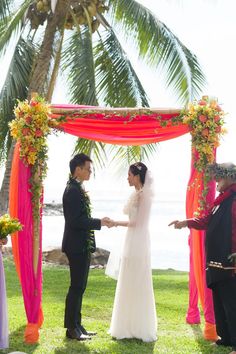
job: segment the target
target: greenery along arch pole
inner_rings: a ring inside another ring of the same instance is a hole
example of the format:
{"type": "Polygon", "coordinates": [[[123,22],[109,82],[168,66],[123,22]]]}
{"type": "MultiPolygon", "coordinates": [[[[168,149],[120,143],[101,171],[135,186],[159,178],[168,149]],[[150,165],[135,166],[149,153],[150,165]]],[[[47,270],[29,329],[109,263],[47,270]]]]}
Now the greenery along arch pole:
{"type": "MultiPolygon", "coordinates": [[[[185,110],[175,109],[112,108],[108,109],[95,107],[68,105],[47,105],[41,97],[35,97],[28,101],[19,102],[15,110],[15,120],[10,123],[11,134],[17,140],[12,167],[10,190],[10,213],[12,217],[17,217],[24,226],[23,230],[13,235],[12,240],[13,253],[17,271],[21,283],[27,319],[27,324],[25,332],[25,342],[34,344],[39,338],[39,329],[43,323],[42,300],[42,234],[41,209],[43,198],[43,180],[46,174],[47,166],[47,136],[52,129],[58,129],[70,134],[85,138],[112,144],[127,145],[140,145],[162,141],[174,138],[189,132],[192,136],[192,162],[190,179],[188,184],[186,209],[188,217],[192,217],[196,211],[201,214],[207,210],[207,206],[214,198],[215,188],[214,184],[206,179],[204,171],[207,164],[215,161],[215,154],[222,131],[224,113],[215,100],[210,100],[206,95],[201,101],[190,104],[185,110]]],[[[195,323],[198,319],[198,295],[205,313],[206,326],[205,337],[209,339],[215,335],[215,328],[211,297],[206,291],[204,275],[204,255],[201,238],[197,232],[191,235],[190,289],[189,308],[187,318],[188,322],[195,323]]]]}

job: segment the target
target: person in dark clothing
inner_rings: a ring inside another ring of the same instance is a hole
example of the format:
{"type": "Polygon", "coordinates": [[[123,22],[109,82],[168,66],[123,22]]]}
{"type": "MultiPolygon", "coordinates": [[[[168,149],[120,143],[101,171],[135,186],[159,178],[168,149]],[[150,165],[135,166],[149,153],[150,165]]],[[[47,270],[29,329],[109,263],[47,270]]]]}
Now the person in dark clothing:
{"type": "Polygon", "coordinates": [[[194,218],[181,221],[175,220],[168,225],[173,225],[177,230],[186,227],[206,230],[206,237],[205,246],[207,267],[206,268],[206,274],[207,286],[212,289],[217,334],[220,338],[216,341],[216,345],[232,346],[233,350],[230,354],[236,354],[236,266],[235,262],[236,244],[236,165],[229,163],[215,164],[209,165],[208,170],[210,174],[217,182],[217,189],[220,194],[215,200],[211,209],[207,215],[201,218],[194,218]]]}
{"type": "Polygon", "coordinates": [[[91,171],[91,167],[92,161],[88,155],[81,153],[74,156],[70,162],[70,170],[71,176],[68,182],[63,195],[63,210],[65,221],[64,232],[62,244],[62,250],[66,255],[69,261],[70,273],[70,286],[67,294],[65,308],[64,327],[67,328],[66,333],[66,337],[71,339],[82,340],[90,339],[94,332],[89,332],[82,326],[81,317],[82,298],[86,288],[90,264],[91,253],[95,252],[96,248],[94,234],[94,230],[100,230],[103,225],[109,226],[109,218],[97,219],[91,217],[90,201],[88,196],[83,187],[83,182],[90,179],[91,171]]]}

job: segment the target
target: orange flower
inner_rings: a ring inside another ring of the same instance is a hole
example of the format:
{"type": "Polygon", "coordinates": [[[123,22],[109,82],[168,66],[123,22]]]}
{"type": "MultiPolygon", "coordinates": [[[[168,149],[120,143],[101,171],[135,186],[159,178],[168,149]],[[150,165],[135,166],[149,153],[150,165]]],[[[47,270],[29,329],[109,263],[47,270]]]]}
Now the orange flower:
{"type": "Polygon", "coordinates": [[[25,136],[30,134],[30,128],[23,128],[22,130],[22,134],[25,136]]]}
{"type": "Polygon", "coordinates": [[[202,136],[206,137],[209,136],[209,130],[210,129],[206,128],[202,130],[202,136]]]}
{"type": "Polygon", "coordinates": [[[34,146],[30,146],[28,150],[31,152],[36,152],[37,150],[34,146]]]}
{"type": "Polygon", "coordinates": [[[32,120],[32,117],[31,116],[27,116],[25,119],[25,122],[28,124],[30,124],[32,120]]]}

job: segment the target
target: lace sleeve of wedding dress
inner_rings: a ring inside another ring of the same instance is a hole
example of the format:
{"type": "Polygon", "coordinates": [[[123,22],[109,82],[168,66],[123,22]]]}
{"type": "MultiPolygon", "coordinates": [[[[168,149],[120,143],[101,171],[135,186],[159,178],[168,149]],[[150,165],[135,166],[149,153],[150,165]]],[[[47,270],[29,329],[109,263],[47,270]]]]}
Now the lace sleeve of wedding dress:
{"type": "MultiPolygon", "coordinates": [[[[129,199],[124,208],[124,213],[128,215],[130,208],[137,207],[137,211],[136,215],[135,220],[132,227],[137,238],[137,241],[140,246],[140,252],[144,251],[142,248],[144,239],[138,239],[140,235],[140,237],[149,237],[148,232],[147,232],[149,220],[152,201],[154,195],[153,180],[150,171],[146,171],[145,183],[141,191],[132,193],[129,199]]],[[[116,243],[111,251],[106,268],[105,274],[112,278],[117,280],[118,278],[121,256],[123,248],[123,239],[121,236],[120,242],[116,243]]],[[[137,249],[133,251],[137,253],[137,249]]]]}

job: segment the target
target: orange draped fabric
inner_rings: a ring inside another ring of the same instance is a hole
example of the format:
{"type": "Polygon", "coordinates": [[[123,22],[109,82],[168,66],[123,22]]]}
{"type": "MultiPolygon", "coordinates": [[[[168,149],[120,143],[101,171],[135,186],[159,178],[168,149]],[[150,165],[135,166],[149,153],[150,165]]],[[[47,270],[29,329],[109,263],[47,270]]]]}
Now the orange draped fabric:
{"type": "MultiPolygon", "coordinates": [[[[190,262],[189,285],[189,306],[186,318],[186,321],[191,324],[199,323],[200,319],[198,307],[198,298],[200,299],[201,305],[204,313],[205,321],[204,337],[208,340],[216,340],[217,336],[215,324],[215,319],[214,315],[212,294],[211,290],[207,288],[206,283],[205,266],[206,268],[205,255],[205,231],[201,230],[190,229],[189,243],[190,245],[190,262]]],[[[194,162],[198,157],[197,153],[193,148],[192,155],[191,172],[187,190],[186,201],[186,214],[187,218],[191,218],[195,217],[195,213],[199,212],[200,202],[199,202],[204,188],[203,183],[203,174],[197,171],[194,166],[194,162]]],[[[215,196],[215,182],[211,181],[208,185],[209,191],[206,200],[207,204],[211,205],[215,196]]],[[[205,213],[203,209],[201,213],[205,213]]]]}

